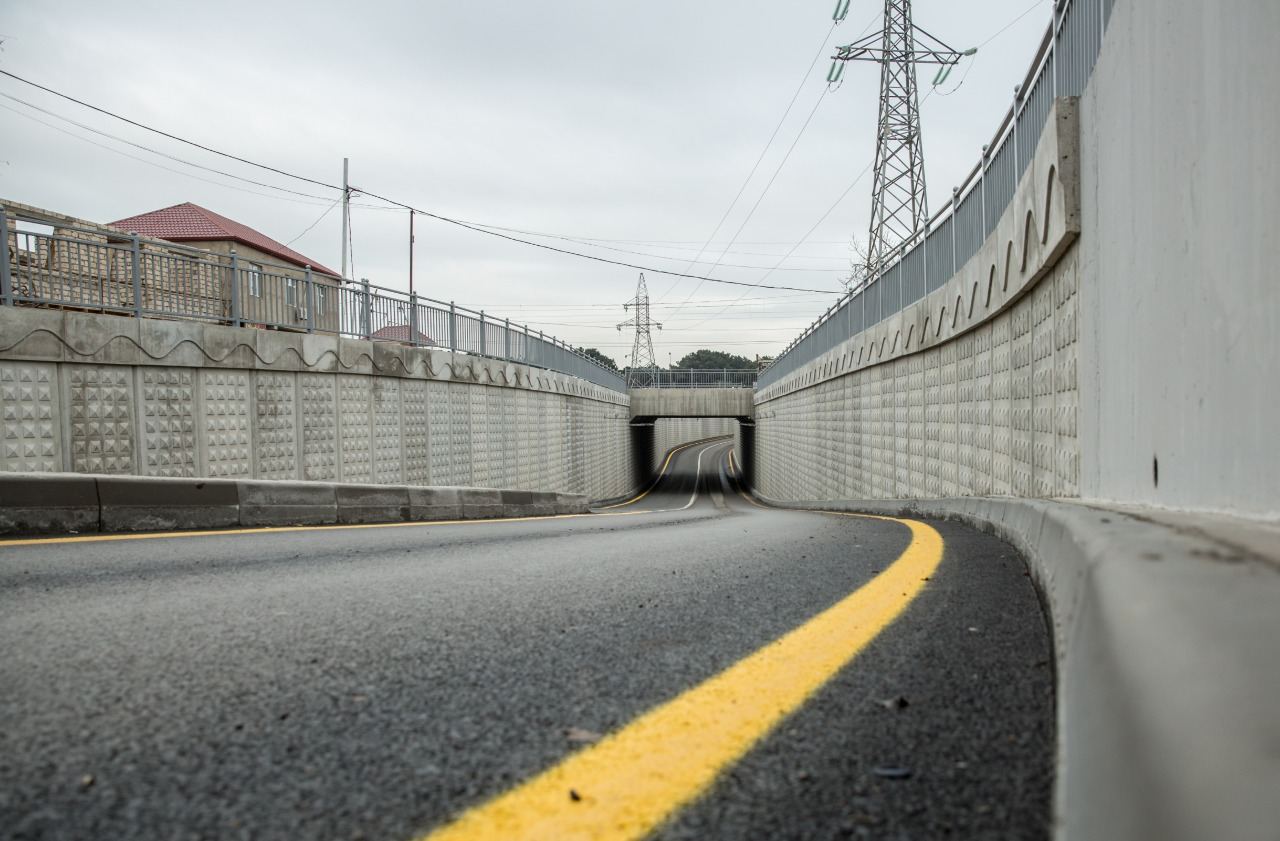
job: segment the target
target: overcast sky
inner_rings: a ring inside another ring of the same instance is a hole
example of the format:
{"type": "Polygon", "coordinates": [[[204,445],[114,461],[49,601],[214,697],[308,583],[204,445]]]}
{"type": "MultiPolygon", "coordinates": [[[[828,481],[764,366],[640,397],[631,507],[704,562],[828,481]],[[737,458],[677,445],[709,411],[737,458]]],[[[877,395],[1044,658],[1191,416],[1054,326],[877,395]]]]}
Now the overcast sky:
{"type": "MultiPolygon", "coordinates": [[[[0,0],[0,68],[174,134],[321,181],[340,183],[342,157],[351,158],[351,183],[430,211],[486,224],[598,241],[592,246],[544,238],[539,241],[651,267],[728,279],[835,291],[849,268],[851,236],[865,241],[871,178],[866,174],[781,267],[768,273],[872,162],[879,75],[873,64],[850,65],[839,89],[828,92],[829,49],[878,26],[882,2],[854,0],[847,20],[831,31],[831,0],[657,0],[626,4],[579,0],[516,3],[140,2],[125,4],[0,0]],[[761,165],[700,262],[691,266],[755,163],[825,38],[825,47],[761,165]]],[[[104,223],[189,200],[252,226],[330,267],[339,264],[341,214],[335,209],[299,237],[339,196],[334,191],[253,169],[147,133],[0,76],[0,92],[54,112],[56,117],[0,97],[0,196],[104,223]],[[205,172],[89,132],[62,117],[218,170],[318,197],[300,197],[205,172]]],[[[635,289],[637,271],[547,252],[418,218],[414,285],[420,294],[484,310],[604,351],[624,365],[633,335],[613,329],[635,289]]],[[[930,209],[940,208],[973,165],[1008,106],[1051,16],[1051,0],[915,0],[915,22],[959,49],[984,46],[921,104],[930,209]]],[[[654,316],[666,329],[653,335],[660,365],[702,346],[751,356],[775,354],[834,300],[831,295],[757,290],[648,274],[654,316]]],[[[354,275],[397,290],[408,287],[408,214],[359,197],[352,212],[354,275]]],[[[934,72],[921,68],[922,97],[934,72]]]]}

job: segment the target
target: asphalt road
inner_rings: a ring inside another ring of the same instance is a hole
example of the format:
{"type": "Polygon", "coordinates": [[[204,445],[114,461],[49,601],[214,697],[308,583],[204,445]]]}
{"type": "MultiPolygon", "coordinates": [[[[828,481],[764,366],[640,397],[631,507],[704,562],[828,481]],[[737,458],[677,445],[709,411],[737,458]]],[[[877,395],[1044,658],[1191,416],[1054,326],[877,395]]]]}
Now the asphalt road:
{"type": "MultiPolygon", "coordinates": [[[[635,725],[638,716],[684,697],[713,725],[733,717],[698,690],[788,634],[902,568],[921,534],[901,522],[759,508],[740,495],[729,473],[727,441],[690,447],[672,458],[666,477],[642,499],[597,515],[526,521],[250,533],[0,547],[0,838],[68,838],[418,838],[531,778],[635,736],[660,778],[697,759],[700,741],[635,725]]],[[[1007,544],[954,524],[934,523],[943,558],[896,617],[779,723],[750,736],[746,754],[717,766],[712,785],[671,808],[655,833],[658,838],[1042,838],[1048,835],[1053,762],[1052,668],[1047,631],[1024,564],[1007,544]]],[[[563,794],[566,803],[593,809],[594,778],[563,794]]],[[[762,681],[750,701],[784,695],[790,684],[762,681]]],[[[631,784],[631,766],[621,762],[600,773],[631,784]]]]}

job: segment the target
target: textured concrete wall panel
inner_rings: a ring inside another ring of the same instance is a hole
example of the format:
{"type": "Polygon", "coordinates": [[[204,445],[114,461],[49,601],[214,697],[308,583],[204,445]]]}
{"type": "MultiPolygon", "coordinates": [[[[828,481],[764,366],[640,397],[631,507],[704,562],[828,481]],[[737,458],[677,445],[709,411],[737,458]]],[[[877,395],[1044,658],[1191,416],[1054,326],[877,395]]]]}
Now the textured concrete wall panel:
{"type": "Polygon", "coordinates": [[[0,420],[3,424],[3,441],[0,445],[0,470],[8,472],[52,472],[62,470],[61,434],[58,421],[58,411],[61,401],[58,392],[57,365],[22,361],[0,361],[0,420]]]}
{"type": "MultiPolygon", "coordinates": [[[[256,410],[255,439],[254,444],[257,455],[257,478],[286,480],[298,478],[299,461],[297,447],[297,414],[295,410],[297,382],[297,375],[289,372],[264,372],[255,375],[256,410]]],[[[195,476],[194,472],[156,475],[195,476]]],[[[141,369],[141,375],[145,377],[148,369],[141,369]]]]}

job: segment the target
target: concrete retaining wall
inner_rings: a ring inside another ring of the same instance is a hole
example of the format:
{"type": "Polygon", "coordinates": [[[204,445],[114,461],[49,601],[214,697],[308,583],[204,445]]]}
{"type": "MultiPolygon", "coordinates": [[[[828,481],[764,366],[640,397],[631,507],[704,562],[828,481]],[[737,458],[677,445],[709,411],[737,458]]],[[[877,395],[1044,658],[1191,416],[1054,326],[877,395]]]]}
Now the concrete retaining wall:
{"type": "Polygon", "coordinates": [[[336,524],[349,524],[535,516],[588,512],[586,496],[560,493],[469,488],[216,479],[198,479],[72,474],[0,474],[0,535],[26,535],[336,524]]]}
{"type": "Polygon", "coordinates": [[[1079,203],[1076,101],[1059,99],[1014,199],[979,252],[942,288],[850,339],[756,395],[755,477],[762,494],[779,499],[879,498],[981,494],[1029,496],[1073,496],[1078,493],[1079,449],[1076,438],[1077,390],[1077,316],[1079,203]]]}
{"type": "Polygon", "coordinates": [[[1208,6],[1187,0],[1116,2],[1094,73],[1080,100],[1058,100],[1031,164],[997,230],[944,287],[757,394],[757,482],[761,492],[779,499],[897,498],[995,494],[1025,497],[1069,497],[1280,520],[1280,449],[1273,440],[1280,425],[1280,391],[1266,387],[1280,358],[1280,241],[1270,229],[1280,214],[1280,115],[1269,80],[1280,75],[1280,56],[1265,40],[1280,27],[1280,5],[1240,0],[1208,6]]]}
{"type": "Polygon", "coordinates": [[[1081,104],[1084,237],[1080,245],[1081,495],[1087,498],[1216,511],[1280,520],[1280,390],[1274,387],[1280,355],[1280,239],[1273,228],[1280,217],[1280,117],[1274,80],[1280,77],[1280,57],[1272,38],[1280,29],[1280,4],[1263,0],[1126,0],[1115,4],[1098,63],[1081,104]]]}
{"type": "Polygon", "coordinates": [[[298,480],[361,484],[471,486],[561,492],[602,499],[627,493],[636,486],[630,448],[628,396],[563,374],[499,361],[387,343],[213,325],[4,306],[0,311],[0,472],[62,472],[185,478],[298,480]]]}

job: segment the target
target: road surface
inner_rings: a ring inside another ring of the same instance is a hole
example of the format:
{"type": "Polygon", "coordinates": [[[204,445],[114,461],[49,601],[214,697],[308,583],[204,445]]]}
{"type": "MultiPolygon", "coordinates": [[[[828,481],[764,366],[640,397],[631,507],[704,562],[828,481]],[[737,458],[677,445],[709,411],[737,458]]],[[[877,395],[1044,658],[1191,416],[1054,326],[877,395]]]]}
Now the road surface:
{"type": "Polygon", "coordinates": [[[727,441],[712,441],[675,452],[658,484],[640,499],[590,515],[541,519],[242,532],[108,540],[34,541],[0,546],[0,831],[4,838],[630,838],[1042,838],[1048,836],[1054,736],[1051,653],[1037,598],[1022,562],[1008,545],[958,525],[764,509],[739,493],[727,441]]]}

